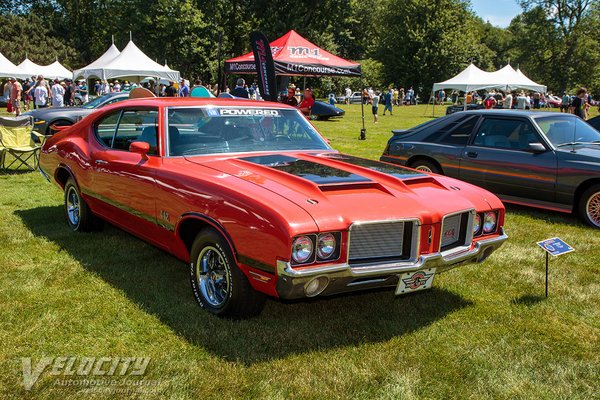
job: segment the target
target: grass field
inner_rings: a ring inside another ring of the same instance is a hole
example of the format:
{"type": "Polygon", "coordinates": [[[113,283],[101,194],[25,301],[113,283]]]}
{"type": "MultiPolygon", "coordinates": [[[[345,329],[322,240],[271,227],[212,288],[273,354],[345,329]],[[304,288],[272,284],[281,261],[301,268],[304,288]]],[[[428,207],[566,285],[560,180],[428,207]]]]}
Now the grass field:
{"type": "MultiPolygon", "coordinates": [[[[198,309],[192,297],[185,264],[110,225],[94,234],[74,234],[68,230],[62,212],[62,193],[36,173],[0,174],[0,399],[150,398],[201,399],[259,398],[356,399],[599,399],[600,382],[600,231],[584,226],[573,216],[509,206],[505,226],[511,239],[485,263],[463,267],[436,277],[435,289],[399,298],[387,290],[298,302],[269,301],[260,317],[245,321],[220,320],[198,309]],[[32,357],[34,367],[42,357],[150,357],[150,362],[144,376],[115,376],[116,384],[95,388],[77,376],[54,376],[49,366],[29,392],[23,388],[22,357],[32,357]],[[535,242],[558,235],[577,250],[550,262],[550,298],[544,298],[544,256],[535,242]],[[130,383],[141,379],[149,384],[145,386],[130,383]],[[64,387],[67,378],[76,383],[64,387]]],[[[359,141],[360,106],[349,106],[347,115],[341,120],[315,123],[337,150],[377,159],[393,129],[411,126],[426,120],[423,106],[398,109],[375,126],[367,113],[367,141],[359,141]]]]}

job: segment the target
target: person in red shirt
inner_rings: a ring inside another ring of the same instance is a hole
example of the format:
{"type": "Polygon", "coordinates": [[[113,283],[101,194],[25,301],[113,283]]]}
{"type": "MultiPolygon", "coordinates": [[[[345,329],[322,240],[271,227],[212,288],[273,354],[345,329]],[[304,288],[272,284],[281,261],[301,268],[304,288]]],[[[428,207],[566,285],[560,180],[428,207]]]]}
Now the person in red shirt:
{"type": "Polygon", "coordinates": [[[313,91],[309,88],[305,88],[304,93],[304,98],[300,104],[298,106],[299,110],[305,115],[310,115],[310,112],[315,101],[312,92],[313,91]]]}

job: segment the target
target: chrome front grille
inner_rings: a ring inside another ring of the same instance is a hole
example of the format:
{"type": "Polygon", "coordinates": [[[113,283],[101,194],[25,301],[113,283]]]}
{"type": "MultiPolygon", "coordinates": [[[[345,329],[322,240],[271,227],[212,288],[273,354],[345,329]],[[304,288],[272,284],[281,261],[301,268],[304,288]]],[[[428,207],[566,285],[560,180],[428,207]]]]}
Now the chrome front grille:
{"type": "Polygon", "coordinates": [[[472,238],[472,224],[475,211],[473,210],[445,216],[442,221],[440,246],[442,251],[450,250],[458,247],[465,246],[471,242],[472,238]]]}
{"type": "Polygon", "coordinates": [[[350,233],[350,240],[348,260],[352,264],[370,261],[375,261],[383,259],[388,260],[396,260],[406,259],[410,253],[410,247],[411,239],[406,237],[412,230],[412,226],[413,222],[397,221],[392,222],[358,223],[351,226],[350,233]]]}
{"type": "Polygon", "coordinates": [[[452,245],[459,241],[460,237],[460,230],[463,214],[456,214],[448,217],[444,219],[442,230],[442,238],[441,247],[444,248],[448,246],[452,245]]]}

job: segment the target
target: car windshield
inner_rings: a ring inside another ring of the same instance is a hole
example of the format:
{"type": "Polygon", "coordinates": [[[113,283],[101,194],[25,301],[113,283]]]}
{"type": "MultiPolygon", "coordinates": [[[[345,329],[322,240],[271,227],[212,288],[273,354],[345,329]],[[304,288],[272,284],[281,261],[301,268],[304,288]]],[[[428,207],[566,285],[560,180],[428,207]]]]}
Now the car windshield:
{"type": "Polygon", "coordinates": [[[172,107],[168,109],[168,155],[173,156],[202,155],[206,154],[263,151],[314,150],[327,150],[331,149],[305,117],[296,110],[270,108],[248,107],[172,107]]]}
{"type": "Polygon", "coordinates": [[[90,109],[94,109],[98,107],[104,103],[104,102],[113,97],[113,95],[105,95],[96,98],[82,105],[83,108],[90,109]]]}
{"type": "Polygon", "coordinates": [[[600,143],[600,133],[585,122],[579,118],[571,117],[554,116],[552,117],[546,117],[536,118],[536,122],[542,131],[554,146],[558,147],[579,144],[600,143]]]}

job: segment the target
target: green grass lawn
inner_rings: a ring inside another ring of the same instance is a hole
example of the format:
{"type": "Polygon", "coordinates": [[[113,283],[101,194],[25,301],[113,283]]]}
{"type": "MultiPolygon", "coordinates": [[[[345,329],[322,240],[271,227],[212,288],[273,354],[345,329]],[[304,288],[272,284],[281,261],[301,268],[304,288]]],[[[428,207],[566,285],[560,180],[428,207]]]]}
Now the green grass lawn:
{"type": "MultiPolygon", "coordinates": [[[[62,211],[62,193],[36,173],[0,174],[0,399],[142,398],[201,399],[257,398],[422,399],[593,399],[600,393],[600,231],[589,228],[570,215],[509,206],[505,227],[511,239],[485,263],[462,267],[436,277],[435,289],[397,298],[391,291],[377,291],[346,296],[295,302],[268,301],[263,314],[249,321],[232,321],[216,318],[199,309],[192,298],[185,264],[110,225],[94,234],[74,234],[67,228],[62,211]],[[145,376],[134,378],[153,382],[152,391],[136,392],[140,386],[128,385],[131,393],[84,392],[89,386],[57,386],[64,378],[45,370],[30,392],[24,389],[21,357],[32,357],[34,365],[44,356],[114,357],[150,357],[145,376]],[[534,242],[559,235],[577,250],[550,262],[550,298],[544,299],[544,255],[534,242]]],[[[381,116],[377,126],[367,113],[367,141],[360,141],[360,107],[352,105],[343,119],[315,123],[339,150],[377,160],[393,128],[408,127],[424,121],[424,106],[396,109],[393,116],[381,116]]]]}

